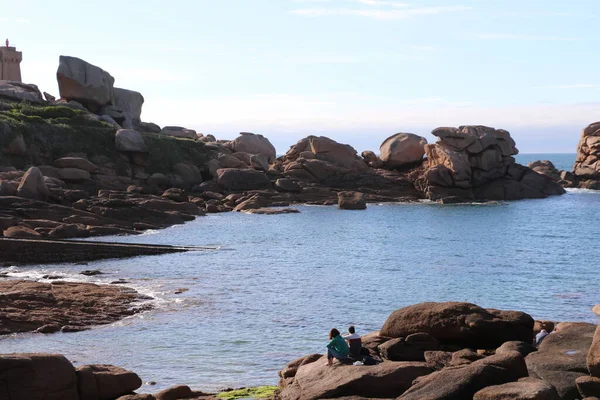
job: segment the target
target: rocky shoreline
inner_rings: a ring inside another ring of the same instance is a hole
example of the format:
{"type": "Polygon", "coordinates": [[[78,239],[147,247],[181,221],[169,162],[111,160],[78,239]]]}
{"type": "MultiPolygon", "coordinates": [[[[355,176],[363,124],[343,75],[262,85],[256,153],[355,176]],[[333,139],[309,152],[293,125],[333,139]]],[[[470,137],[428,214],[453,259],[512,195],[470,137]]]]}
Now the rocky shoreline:
{"type": "MultiPolygon", "coordinates": [[[[354,365],[337,362],[328,367],[322,354],[311,354],[289,362],[279,373],[279,388],[268,398],[282,400],[307,400],[328,398],[345,399],[492,400],[509,399],[525,400],[596,399],[600,394],[600,328],[591,323],[535,321],[527,313],[482,308],[470,303],[448,302],[444,303],[421,303],[396,310],[387,319],[380,330],[362,336],[363,353],[378,361],[376,365],[354,365]],[[534,336],[542,328],[553,332],[538,346],[532,345],[534,336]]],[[[14,380],[7,382],[5,389],[13,399],[138,400],[215,399],[225,396],[194,391],[187,386],[178,386],[153,394],[136,394],[143,381],[133,372],[109,365],[87,365],[75,369],[62,355],[32,354],[0,355],[0,375],[12,374],[14,380]],[[50,371],[63,378],[49,381],[50,371]],[[32,378],[25,383],[22,378],[33,371],[32,378]]]]}

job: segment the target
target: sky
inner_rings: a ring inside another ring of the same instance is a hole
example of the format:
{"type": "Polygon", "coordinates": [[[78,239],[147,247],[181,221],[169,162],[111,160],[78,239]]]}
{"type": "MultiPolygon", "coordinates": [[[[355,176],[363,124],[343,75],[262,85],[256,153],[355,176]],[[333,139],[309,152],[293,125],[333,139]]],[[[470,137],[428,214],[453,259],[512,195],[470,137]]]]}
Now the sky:
{"type": "Polygon", "coordinates": [[[59,96],[55,75],[60,54],[78,57],[104,69],[115,78],[115,86],[142,92],[145,100],[141,119],[163,125],[181,125],[221,139],[232,139],[243,130],[267,136],[280,154],[307,135],[323,135],[353,146],[357,151],[376,150],[385,138],[397,132],[412,132],[436,141],[430,133],[435,127],[480,124],[509,130],[522,153],[574,153],[583,126],[600,119],[600,38],[596,28],[600,10],[599,0],[178,0],[112,1],[23,0],[1,2],[0,38],[7,38],[23,53],[22,80],[54,95],[59,96]]]}

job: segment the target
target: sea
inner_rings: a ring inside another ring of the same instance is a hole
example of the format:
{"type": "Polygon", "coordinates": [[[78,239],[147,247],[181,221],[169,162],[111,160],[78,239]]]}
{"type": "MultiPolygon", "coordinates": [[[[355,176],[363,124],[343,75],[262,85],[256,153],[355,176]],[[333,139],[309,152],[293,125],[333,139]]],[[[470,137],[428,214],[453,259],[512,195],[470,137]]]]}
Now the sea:
{"type": "MultiPolygon", "coordinates": [[[[142,293],[152,296],[155,309],[109,325],[78,333],[16,334],[0,338],[1,352],[39,352],[62,353],[76,365],[105,362],[138,372],[145,384],[141,392],[154,392],[176,384],[186,384],[198,390],[216,390],[278,383],[278,372],[287,362],[306,354],[324,351],[329,330],[335,326],[342,331],[354,324],[360,334],[378,330],[391,312],[401,307],[425,301],[470,301],[483,307],[525,311],[537,319],[598,322],[591,308],[600,302],[597,228],[600,224],[600,191],[572,189],[564,195],[545,199],[477,204],[443,205],[426,201],[408,204],[369,204],[366,211],[348,211],[329,206],[297,206],[302,213],[270,216],[239,213],[210,214],[183,225],[130,237],[111,237],[95,239],[108,241],[207,246],[211,249],[194,252],[76,264],[13,266],[6,271],[15,278],[43,279],[45,274],[62,275],[65,280],[107,283],[122,278],[142,293]],[[99,269],[106,274],[91,278],[78,274],[85,269],[99,269]]],[[[537,159],[549,159],[560,169],[572,170],[575,154],[522,154],[516,160],[524,164],[537,159]]]]}

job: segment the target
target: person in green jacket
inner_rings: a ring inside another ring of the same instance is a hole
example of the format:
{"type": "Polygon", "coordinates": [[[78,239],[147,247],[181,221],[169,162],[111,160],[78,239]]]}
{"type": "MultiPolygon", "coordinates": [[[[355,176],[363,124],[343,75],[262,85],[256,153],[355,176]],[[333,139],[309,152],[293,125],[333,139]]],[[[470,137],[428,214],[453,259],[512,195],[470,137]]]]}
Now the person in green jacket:
{"type": "Polygon", "coordinates": [[[343,337],[341,336],[339,331],[335,328],[330,330],[329,337],[330,341],[327,345],[327,365],[332,365],[334,357],[339,360],[344,360],[348,357],[349,351],[348,345],[343,337]]]}

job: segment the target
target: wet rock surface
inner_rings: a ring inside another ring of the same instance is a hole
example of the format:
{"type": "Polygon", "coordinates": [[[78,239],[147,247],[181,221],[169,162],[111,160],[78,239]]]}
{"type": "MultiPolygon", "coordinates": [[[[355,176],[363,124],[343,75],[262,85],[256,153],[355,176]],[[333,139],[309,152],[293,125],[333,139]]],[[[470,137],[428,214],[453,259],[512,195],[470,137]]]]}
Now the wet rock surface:
{"type": "Polygon", "coordinates": [[[70,332],[88,329],[93,326],[112,323],[150,308],[149,304],[141,305],[140,301],[144,299],[134,290],[126,287],[57,281],[46,283],[18,280],[5,280],[0,282],[0,334],[8,334],[20,332],[34,332],[49,333],[61,330],[70,332]]]}

